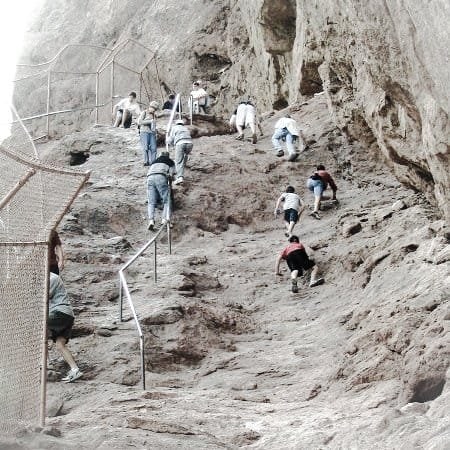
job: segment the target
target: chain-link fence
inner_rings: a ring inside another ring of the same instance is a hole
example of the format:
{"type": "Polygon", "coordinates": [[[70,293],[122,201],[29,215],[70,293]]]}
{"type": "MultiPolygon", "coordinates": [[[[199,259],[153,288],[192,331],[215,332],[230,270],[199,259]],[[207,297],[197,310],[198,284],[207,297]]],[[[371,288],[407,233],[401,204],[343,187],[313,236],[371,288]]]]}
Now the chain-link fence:
{"type": "Polygon", "coordinates": [[[160,82],[154,54],[149,48],[130,38],[119,43],[113,48],[81,44],[71,44],[66,46],[51,60],[41,64],[18,64],[16,79],[14,83],[14,96],[13,103],[20,106],[18,111],[34,139],[46,137],[57,137],[70,132],[82,130],[91,123],[111,124],[113,106],[118,97],[126,97],[130,91],[138,92],[138,101],[143,105],[156,98],[163,100],[160,82]]]}
{"type": "Polygon", "coordinates": [[[88,177],[87,173],[61,169],[41,162],[38,158],[33,144],[21,122],[14,111],[15,123],[12,136],[0,144],[0,297],[0,435],[11,434],[26,425],[44,421],[45,412],[46,358],[47,353],[46,334],[48,283],[48,244],[51,230],[55,228],[75,198],[88,177]]]}

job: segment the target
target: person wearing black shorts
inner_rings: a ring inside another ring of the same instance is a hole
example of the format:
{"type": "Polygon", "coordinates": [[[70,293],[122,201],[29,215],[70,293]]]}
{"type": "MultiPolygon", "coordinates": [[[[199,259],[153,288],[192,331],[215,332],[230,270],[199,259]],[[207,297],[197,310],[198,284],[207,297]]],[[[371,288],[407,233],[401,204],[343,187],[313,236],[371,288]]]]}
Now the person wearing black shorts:
{"type": "Polygon", "coordinates": [[[298,221],[305,208],[298,194],[295,193],[295,188],[292,186],[288,186],[285,192],[281,194],[276,203],[274,214],[276,218],[280,212],[280,207],[283,203],[284,219],[286,230],[285,235],[289,238],[292,234],[295,225],[298,221]]]}
{"type": "Polygon", "coordinates": [[[48,338],[55,342],[56,347],[70,367],[70,370],[62,380],[66,382],[71,382],[81,377],[83,374],[78,367],[74,359],[72,354],[66,346],[71,336],[71,332],[74,321],[74,314],[64,286],[60,277],[54,273],[50,273],[49,298],[49,311],[47,324],[48,332],[48,338]]]}
{"type": "Polygon", "coordinates": [[[303,271],[306,271],[312,268],[310,282],[309,286],[312,287],[325,283],[323,278],[317,278],[318,271],[318,267],[314,261],[308,257],[304,246],[299,242],[299,238],[294,235],[289,238],[289,244],[280,254],[277,259],[275,269],[276,275],[282,275],[280,272],[280,266],[282,259],[286,260],[288,266],[291,272],[292,292],[297,293],[298,289],[297,278],[303,275],[303,271]]]}

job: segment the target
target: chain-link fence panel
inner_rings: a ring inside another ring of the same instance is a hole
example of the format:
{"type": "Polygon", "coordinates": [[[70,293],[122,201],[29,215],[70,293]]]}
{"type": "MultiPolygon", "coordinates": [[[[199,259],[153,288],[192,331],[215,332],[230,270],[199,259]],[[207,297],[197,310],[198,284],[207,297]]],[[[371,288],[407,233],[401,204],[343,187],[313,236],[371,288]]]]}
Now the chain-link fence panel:
{"type": "Polygon", "coordinates": [[[43,163],[36,156],[35,149],[19,119],[15,116],[16,124],[13,134],[0,148],[0,322],[0,343],[2,350],[0,354],[0,434],[13,433],[25,425],[37,423],[44,403],[45,383],[41,375],[46,369],[44,333],[47,312],[48,246],[51,230],[55,228],[87,179],[89,174],[59,168],[43,163]]]}

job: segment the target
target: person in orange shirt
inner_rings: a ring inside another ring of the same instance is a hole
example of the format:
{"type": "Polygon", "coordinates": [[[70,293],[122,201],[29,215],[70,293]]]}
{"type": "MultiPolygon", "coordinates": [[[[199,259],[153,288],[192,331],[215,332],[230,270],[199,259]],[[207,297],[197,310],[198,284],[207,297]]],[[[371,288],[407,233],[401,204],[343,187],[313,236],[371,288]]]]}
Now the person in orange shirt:
{"type": "Polygon", "coordinates": [[[276,261],[275,269],[276,275],[281,276],[280,269],[280,264],[282,260],[286,260],[288,266],[291,272],[292,293],[298,293],[298,287],[297,280],[299,276],[302,276],[303,272],[312,269],[309,287],[314,287],[324,283],[324,279],[317,277],[319,269],[316,263],[310,258],[306,252],[304,245],[300,242],[298,236],[292,235],[289,239],[289,244],[279,255],[276,261]]]}

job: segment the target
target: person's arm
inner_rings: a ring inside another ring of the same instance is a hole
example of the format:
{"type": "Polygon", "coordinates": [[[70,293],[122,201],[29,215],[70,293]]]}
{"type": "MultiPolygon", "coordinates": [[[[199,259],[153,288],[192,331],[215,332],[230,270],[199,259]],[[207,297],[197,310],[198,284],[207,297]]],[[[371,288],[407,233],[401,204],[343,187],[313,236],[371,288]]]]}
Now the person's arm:
{"type": "Polygon", "coordinates": [[[175,138],[174,129],[172,128],[167,139],[167,144],[171,146],[174,146],[174,140],[175,138]]]}
{"type": "Polygon", "coordinates": [[[280,209],[281,202],[284,200],[284,196],[282,194],[278,199],[276,203],[275,209],[274,212],[275,217],[277,217],[280,212],[281,212],[280,209]]]}
{"type": "Polygon", "coordinates": [[[332,188],[333,194],[332,199],[335,200],[336,200],[337,185],[336,184],[334,180],[330,174],[328,172],[328,180],[331,190],[332,188]]]}
{"type": "Polygon", "coordinates": [[[54,250],[57,260],[58,267],[61,272],[64,268],[64,255],[63,250],[61,245],[57,245],[54,250]]]}
{"type": "Polygon", "coordinates": [[[151,126],[153,122],[155,116],[149,115],[147,119],[147,116],[146,111],[143,111],[140,115],[138,120],[138,124],[140,125],[151,126]]]}
{"type": "Polygon", "coordinates": [[[275,271],[276,275],[283,275],[280,272],[280,264],[282,259],[283,259],[281,254],[279,255],[278,255],[275,266],[275,271]]]}

